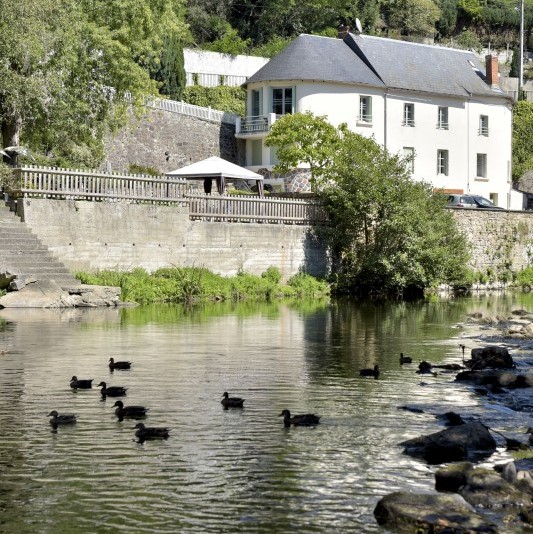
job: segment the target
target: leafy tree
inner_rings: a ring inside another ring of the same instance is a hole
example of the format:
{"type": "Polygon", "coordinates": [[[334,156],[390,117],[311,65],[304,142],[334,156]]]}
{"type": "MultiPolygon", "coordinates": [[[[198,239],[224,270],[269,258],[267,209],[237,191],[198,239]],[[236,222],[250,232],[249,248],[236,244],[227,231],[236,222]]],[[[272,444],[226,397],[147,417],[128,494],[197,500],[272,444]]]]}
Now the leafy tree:
{"type": "Polygon", "coordinates": [[[520,54],[519,49],[520,48],[516,47],[512,49],[512,56],[509,75],[511,77],[519,78],[520,54]]]}
{"type": "Polygon", "coordinates": [[[163,47],[160,60],[156,63],[152,77],[160,83],[159,93],[171,99],[177,100],[181,100],[183,95],[183,91],[186,85],[186,75],[184,65],[183,44],[176,34],[163,36],[163,47]]]}
{"type": "Polygon", "coordinates": [[[400,30],[405,34],[410,35],[433,35],[435,31],[435,22],[439,19],[441,14],[440,10],[432,0],[398,0],[390,6],[390,16],[389,21],[391,26],[400,30]]]}
{"type": "Polygon", "coordinates": [[[531,149],[531,139],[533,139],[533,102],[521,100],[516,103],[513,110],[513,181],[518,182],[525,172],[533,170],[533,152],[531,149]]]}
{"type": "Polygon", "coordinates": [[[459,0],[458,5],[461,11],[465,13],[468,18],[472,20],[476,20],[480,17],[482,10],[482,6],[480,0],[459,0]]]}
{"type": "Polygon", "coordinates": [[[449,37],[454,32],[457,22],[458,13],[457,0],[439,0],[437,4],[441,12],[441,15],[436,24],[436,28],[441,37],[449,37]]]}
{"type": "Polygon", "coordinates": [[[250,39],[243,40],[239,36],[236,30],[227,24],[226,29],[222,37],[208,44],[203,45],[203,49],[226,54],[234,55],[245,54],[250,45],[250,39]]]}
{"type": "Polygon", "coordinates": [[[100,0],[0,0],[0,58],[0,124],[3,146],[27,144],[37,153],[46,154],[54,163],[93,167],[103,155],[102,138],[107,128],[123,121],[128,104],[139,106],[145,95],[157,93],[157,83],[150,78],[150,70],[161,58],[165,35],[187,35],[181,16],[180,0],[118,0],[111,2],[100,0]]]}
{"type": "Polygon", "coordinates": [[[461,32],[457,38],[457,43],[460,48],[468,50],[476,50],[479,54],[482,49],[482,45],[480,39],[475,33],[470,30],[465,30],[461,32]]]}
{"type": "Polygon", "coordinates": [[[364,294],[406,292],[413,289],[419,294],[423,289],[447,282],[455,285],[464,279],[468,257],[465,238],[458,232],[452,213],[444,209],[444,199],[433,193],[430,185],[412,181],[403,159],[386,151],[373,140],[349,131],[345,124],[335,128],[328,124],[325,118],[307,113],[301,117],[288,115],[275,122],[266,143],[276,147],[280,165],[275,168],[279,173],[298,166],[303,162],[310,166],[317,191],[323,200],[331,218],[331,246],[338,263],[337,272],[338,289],[364,294]]]}

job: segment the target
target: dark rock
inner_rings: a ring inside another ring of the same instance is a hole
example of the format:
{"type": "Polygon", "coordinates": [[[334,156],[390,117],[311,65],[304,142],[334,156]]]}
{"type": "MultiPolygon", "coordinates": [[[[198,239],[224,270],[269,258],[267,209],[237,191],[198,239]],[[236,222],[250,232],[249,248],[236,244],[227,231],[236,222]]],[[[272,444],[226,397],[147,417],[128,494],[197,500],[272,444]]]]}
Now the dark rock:
{"type": "Polygon", "coordinates": [[[414,407],[410,407],[410,406],[405,405],[403,406],[399,406],[398,409],[401,410],[408,411],[414,413],[424,413],[424,411],[422,409],[414,407]]]}
{"type": "Polygon", "coordinates": [[[435,474],[435,488],[437,491],[456,492],[463,486],[466,484],[467,478],[466,473],[475,467],[469,462],[459,462],[461,463],[456,463],[444,468],[437,470],[435,474]]]}
{"type": "Polygon", "coordinates": [[[432,365],[433,368],[435,368],[447,370],[452,370],[454,371],[464,369],[464,367],[458,364],[441,364],[437,365],[432,365]]]}
{"type": "Polygon", "coordinates": [[[460,415],[454,412],[446,412],[446,413],[438,415],[437,414],[437,419],[442,420],[446,426],[455,426],[463,424],[465,424],[465,422],[460,415]]]}
{"type": "Polygon", "coordinates": [[[509,354],[506,347],[490,346],[488,347],[472,349],[471,353],[472,359],[466,362],[466,366],[473,370],[477,370],[487,368],[501,368],[505,369],[514,367],[514,363],[512,358],[509,354]]]}
{"type": "Polygon", "coordinates": [[[429,463],[435,464],[487,456],[496,450],[496,443],[489,431],[484,425],[478,422],[472,422],[461,425],[451,427],[436,433],[407,440],[401,443],[406,454],[416,457],[424,458],[429,463]]]}
{"type": "Polygon", "coordinates": [[[472,507],[458,494],[414,494],[403,492],[396,492],[383,497],[378,503],[374,511],[374,515],[378,523],[390,529],[397,529],[403,532],[422,534],[449,533],[459,534],[476,533],[498,533],[496,525],[478,515],[472,507]]]}
{"type": "Polygon", "coordinates": [[[419,364],[417,373],[422,374],[427,373],[431,373],[432,371],[432,364],[428,363],[430,362],[423,361],[419,364]]]}

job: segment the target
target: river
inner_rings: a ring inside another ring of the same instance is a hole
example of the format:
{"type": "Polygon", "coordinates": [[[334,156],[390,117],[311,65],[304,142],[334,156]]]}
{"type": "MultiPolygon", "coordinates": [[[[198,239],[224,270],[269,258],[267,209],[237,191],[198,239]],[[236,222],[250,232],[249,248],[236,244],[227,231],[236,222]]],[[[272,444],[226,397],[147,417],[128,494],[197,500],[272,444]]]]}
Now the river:
{"type": "MultiPolygon", "coordinates": [[[[470,348],[482,345],[472,327],[463,325],[468,313],[478,311],[498,316],[519,307],[533,310],[532,295],[508,294],[433,302],[368,304],[339,301],[290,304],[221,304],[190,310],[172,306],[79,310],[0,310],[0,362],[0,532],[12,533],[126,532],[130,533],[219,532],[387,532],[376,524],[372,511],[381,496],[396,490],[433,491],[435,468],[401,453],[400,441],[443,428],[433,415],[451,410],[480,418],[505,433],[530,424],[529,416],[489,405],[463,385],[453,383],[454,374],[416,375],[417,362],[423,359],[436,363],[461,363],[460,342],[470,348]],[[129,388],[123,403],[148,406],[146,425],[170,427],[170,439],[138,443],[134,438],[134,420],[118,421],[113,412],[114,398],[102,399],[98,388],[74,391],[68,385],[72,375],[129,388]],[[323,417],[317,427],[284,429],[280,412],[287,407],[294,413],[313,412],[323,417]],[[46,415],[52,410],[78,414],[78,424],[53,431],[46,415]],[[244,409],[223,410],[220,402],[223,391],[246,398],[244,409]],[[108,358],[132,360],[130,371],[109,371],[108,358]],[[382,372],[378,379],[359,377],[359,369],[378,363],[382,372]],[[423,415],[397,409],[406,404],[424,409],[423,415]],[[413,357],[413,365],[399,365],[399,352],[413,357]]],[[[502,446],[490,460],[493,464],[510,458],[502,446]]]]}

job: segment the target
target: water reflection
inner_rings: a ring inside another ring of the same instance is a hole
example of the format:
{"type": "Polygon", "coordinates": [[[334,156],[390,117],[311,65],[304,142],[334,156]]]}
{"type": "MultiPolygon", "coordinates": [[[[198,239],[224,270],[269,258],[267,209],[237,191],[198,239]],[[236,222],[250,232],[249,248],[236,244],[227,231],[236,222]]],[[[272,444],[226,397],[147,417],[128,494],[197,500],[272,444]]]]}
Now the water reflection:
{"type": "Polygon", "coordinates": [[[379,496],[397,489],[432,490],[434,469],[402,454],[397,442],[440,428],[433,415],[450,409],[490,419],[491,427],[512,428],[528,415],[481,407],[476,396],[453,382],[453,375],[423,378],[415,374],[416,364],[399,366],[399,352],[435,362],[460,362],[459,342],[474,346],[468,329],[459,328],[467,313],[480,310],[497,316],[515,307],[533,308],[530,296],[506,295],[435,303],[355,304],[343,301],[312,303],[253,305],[220,304],[193,310],[164,306],[111,310],[0,310],[0,346],[10,351],[0,356],[0,408],[3,437],[0,441],[0,523],[6,532],[179,532],[250,532],[325,531],[378,532],[372,513],[379,496]],[[71,391],[69,380],[74,375],[129,388],[123,403],[149,407],[145,425],[170,427],[170,439],[137,443],[133,420],[119,421],[114,414],[114,399],[102,399],[98,388],[71,391]],[[315,412],[323,418],[314,428],[285,428],[279,414],[285,407],[295,413],[315,412]],[[78,415],[78,424],[52,432],[46,416],[52,410],[78,415]],[[224,410],[219,402],[224,391],[247,398],[243,410],[224,410]],[[132,370],[109,372],[108,358],[132,360],[132,370]],[[382,371],[378,380],[359,378],[359,369],[378,363],[382,371]],[[398,405],[407,404],[424,408],[424,415],[398,410],[398,405]]]}

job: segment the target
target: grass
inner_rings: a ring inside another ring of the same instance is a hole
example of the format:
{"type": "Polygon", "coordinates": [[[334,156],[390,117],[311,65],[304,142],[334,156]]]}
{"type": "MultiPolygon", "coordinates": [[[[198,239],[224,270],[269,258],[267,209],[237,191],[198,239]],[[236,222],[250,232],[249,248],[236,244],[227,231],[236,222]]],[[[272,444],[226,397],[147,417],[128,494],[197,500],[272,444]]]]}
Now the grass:
{"type": "Polygon", "coordinates": [[[203,268],[163,268],[151,273],[139,267],[128,272],[108,270],[103,270],[92,273],[76,272],[76,277],[84,284],[112,286],[120,287],[122,291],[121,297],[122,301],[132,301],[140,304],[171,303],[191,304],[220,301],[268,301],[280,299],[321,297],[330,293],[327,283],[304,273],[300,273],[294,276],[284,285],[281,281],[281,274],[277,268],[271,266],[260,276],[240,272],[234,277],[223,277],[203,268]]]}

